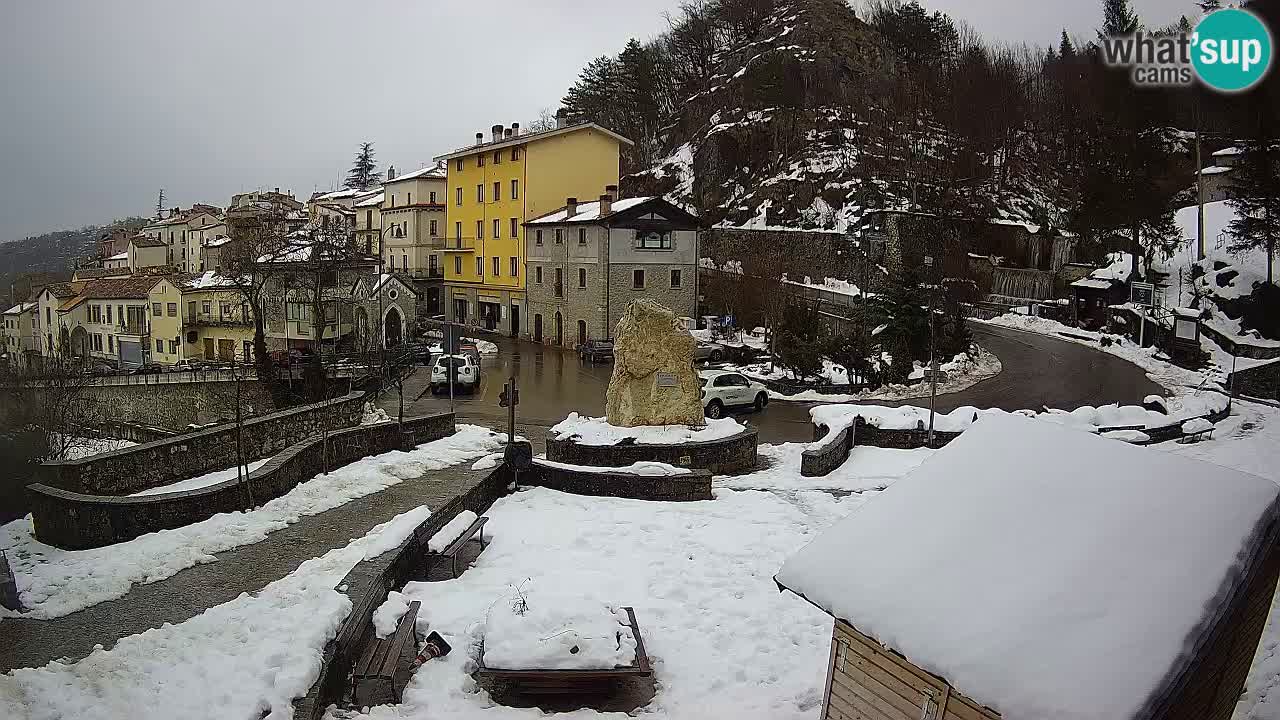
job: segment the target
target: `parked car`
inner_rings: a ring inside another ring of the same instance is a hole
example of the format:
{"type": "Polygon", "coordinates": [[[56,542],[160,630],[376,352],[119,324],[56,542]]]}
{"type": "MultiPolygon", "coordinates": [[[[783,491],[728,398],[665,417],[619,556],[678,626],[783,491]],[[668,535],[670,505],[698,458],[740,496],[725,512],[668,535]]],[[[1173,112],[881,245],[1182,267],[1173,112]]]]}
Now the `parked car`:
{"type": "Polygon", "coordinates": [[[411,354],[413,361],[424,366],[431,364],[432,355],[440,352],[439,345],[421,341],[415,341],[406,344],[407,351],[411,354]]]}
{"type": "Polygon", "coordinates": [[[196,359],[183,359],[174,364],[171,368],[171,371],[175,372],[194,371],[208,368],[209,365],[204,360],[196,359]]]}
{"type": "Polygon", "coordinates": [[[716,344],[698,340],[696,343],[693,357],[695,361],[702,361],[719,362],[724,359],[724,352],[723,348],[716,344]]]}
{"type": "Polygon", "coordinates": [[[459,390],[474,391],[480,380],[480,365],[473,356],[465,354],[444,355],[436,359],[431,371],[430,388],[433,395],[448,391],[452,376],[452,381],[455,393],[459,390]]]}
{"type": "Polygon", "coordinates": [[[109,376],[117,373],[116,366],[104,361],[90,361],[79,367],[79,372],[84,375],[95,377],[109,376]]]}
{"type": "Polygon", "coordinates": [[[146,362],[148,363],[143,363],[133,369],[130,374],[140,375],[145,374],[158,374],[164,372],[164,366],[156,362],[146,362]]]}
{"type": "Polygon", "coordinates": [[[757,412],[763,410],[769,401],[768,390],[761,384],[751,380],[739,373],[730,371],[703,371],[700,375],[702,386],[701,396],[707,418],[717,419],[722,418],[729,409],[753,407],[757,412]]]}
{"type": "Polygon", "coordinates": [[[578,345],[577,351],[580,359],[594,363],[598,361],[611,361],[614,357],[614,342],[607,340],[589,340],[584,343],[578,345]]]}

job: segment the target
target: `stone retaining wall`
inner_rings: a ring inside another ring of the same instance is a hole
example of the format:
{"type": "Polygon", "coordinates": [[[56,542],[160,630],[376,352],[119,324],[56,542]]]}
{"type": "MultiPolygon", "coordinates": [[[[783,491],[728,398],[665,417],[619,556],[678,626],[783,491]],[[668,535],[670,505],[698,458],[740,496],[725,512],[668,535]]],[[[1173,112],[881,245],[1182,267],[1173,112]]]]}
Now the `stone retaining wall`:
{"type": "Polygon", "coordinates": [[[667,445],[649,444],[587,445],[569,439],[561,440],[552,435],[546,439],[547,459],[560,463],[601,467],[620,467],[643,461],[664,462],[678,467],[702,469],[715,474],[726,474],[755,468],[757,461],[758,430],[749,427],[736,435],[716,440],[667,445]]]}
{"type": "Polygon", "coordinates": [[[855,445],[856,429],[851,425],[838,431],[834,437],[828,437],[830,432],[826,425],[817,425],[815,429],[815,444],[822,442],[817,446],[812,446],[803,451],[801,463],[801,475],[807,477],[825,476],[837,469],[847,460],[850,452],[855,445]]]}
{"type": "Polygon", "coordinates": [[[659,501],[691,501],[712,499],[712,473],[705,470],[691,470],[685,474],[666,476],[655,476],[561,468],[535,462],[533,469],[519,473],[518,482],[521,486],[540,486],[563,492],[581,495],[611,497],[659,501]]]}
{"type": "Polygon", "coordinates": [[[1230,385],[1234,391],[1247,396],[1271,399],[1280,399],[1280,362],[1273,362],[1238,371],[1231,376],[1230,385]]]}
{"type": "MultiPolygon", "coordinates": [[[[235,423],[211,427],[81,459],[46,463],[36,469],[35,483],[75,493],[94,495],[123,496],[234,466],[237,460],[237,431],[235,423]]],[[[244,421],[241,435],[246,461],[274,455],[290,446],[325,430],[334,430],[358,424],[363,413],[364,393],[357,392],[336,399],[254,417],[244,421]]]]}
{"type": "Polygon", "coordinates": [[[193,490],[136,497],[124,497],[84,494],[39,484],[29,486],[36,539],[63,549],[85,549],[123,542],[151,532],[185,526],[223,512],[231,512],[257,506],[282,495],[326,470],[346,465],[360,458],[439,439],[455,432],[453,414],[444,414],[406,420],[402,431],[397,422],[355,427],[330,432],[327,441],[319,436],[291,445],[248,475],[247,482],[232,480],[193,490]]]}
{"type": "MultiPolygon", "coordinates": [[[[352,601],[352,609],[324,649],[319,675],[306,696],[294,702],[294,720],[321,720],[329,706],[341,700],[347,690],[352,665],[372,634],[372,614],[385,600],[389,591],[411,581],[425,578],[427,569],[425,562],[428,540],[462,511],[469,510],[481,515],[499,498],[507,493],[513,477],[505,465],[501,465],[476,485],[436,510],[397,549],[357,564],[336,587],[352,601]]],[[[466,652],[466,648],[456,648],[454,652],[466,652]]]]}

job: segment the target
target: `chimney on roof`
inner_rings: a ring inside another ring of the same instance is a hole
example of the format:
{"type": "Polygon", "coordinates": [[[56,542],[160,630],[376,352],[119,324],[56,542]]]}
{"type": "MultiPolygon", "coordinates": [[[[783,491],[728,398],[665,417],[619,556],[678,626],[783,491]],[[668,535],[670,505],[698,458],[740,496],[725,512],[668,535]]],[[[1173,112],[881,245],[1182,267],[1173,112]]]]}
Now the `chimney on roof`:
{"type": "Polygon", "coordinates": [[[606,193],[612,201],[618,199],[618,186],[612,184],[610,185],[606,185],[605,190],[606,193]]]}
{"type": "Polygon", "coordinates": [[[499,124],[496,124],[491,127],[492,142],[497,142],[501,140],[503,131],[503,126],[499,124]]]}
{"type": "Polygon", "coordinates": [[[517,123],[512,123],[511,127],[512,133],[515,137],[520,135],[520,125],[517,121],[517,123]]]}
{"type": "Polygon", "coordinates": [[[387,172],[387,181],[389,182],[395,179],[396,175],[394,165],[389,165],[387,172]]]}
{"type": "Polygon", "coordinates": [[[483,132],[477,132],[475,136],[476,143],[474,144],[478,145],[483,143],[483,132]]]}
{"type": "Polygon", "coordinates": [[[274,193],[278,195],[279,193],[280,195],[280,189],[279,187],[275,187],[274,189],[274,193]]]}
{"type": "Polygon", "coordinates": [[[569,197],[566,200],[565,212],[566,210],[566,219],[574,217],[577,212],[578,199],[574,197],[569,197]]]}
{"type": "Polygon", "coordinates": [[[512,128],[508,127],[503,130],[503,135],[504,139],[510,139],[512,136],[512,128]]]}
{"type": "Polygon", "coordinates": [[[599,196],[599,217],[603,218],[605,216],[611,213],[612,197],[608,192],[599,196]]]}
{"type": "Polygon", "coordinates": [[[568,112],[563,108],[559,108],[555,114],[556,122],[556,127],[557,129],[565,127],[568,123],[568,112]]]}

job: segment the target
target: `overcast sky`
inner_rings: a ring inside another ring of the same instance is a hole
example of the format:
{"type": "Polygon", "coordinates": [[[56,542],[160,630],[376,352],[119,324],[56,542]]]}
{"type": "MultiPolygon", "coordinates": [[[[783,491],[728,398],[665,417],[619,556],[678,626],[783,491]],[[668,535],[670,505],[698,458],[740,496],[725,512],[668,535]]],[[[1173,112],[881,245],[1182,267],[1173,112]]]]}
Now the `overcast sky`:
{"type": "MultiPolygon", "coordinates": [[[[4,98],[0,156],[0,241],[132,215],[149,215],[163,186],[169,207],[204,202],[224,207],[233,193],[258,188],[288,187],[301,197],[335,186],[361,140],[374,141],[379,165],[413,170],[496,123],[530,122],[541,107],[554,106],[586,60],[619,50],[629,37],[649,38],[666,27],[662,12],[674,9],[679,0],[536,0],[307,1],[29,0],[8,3],[0,33],[0,97],[4,98]]],[[[1056,41],[1062,27],[1088,39],[1100,21],[1100,1],[925,0],[921,4],[966,20],[990,39],[1043,44],[1056,41]]],[[[1164,25],[1194,7],[1189,0],[1134,0],[1141,15],[1151,25],[1164,25]]]]}

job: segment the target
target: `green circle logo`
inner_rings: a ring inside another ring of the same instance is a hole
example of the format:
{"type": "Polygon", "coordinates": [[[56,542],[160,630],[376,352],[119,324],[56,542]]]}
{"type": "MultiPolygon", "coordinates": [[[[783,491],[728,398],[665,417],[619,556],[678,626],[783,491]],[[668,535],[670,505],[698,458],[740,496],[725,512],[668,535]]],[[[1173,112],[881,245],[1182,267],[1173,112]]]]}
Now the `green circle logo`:
{"type": "Polygon", "coordinates": [[[1240,92],[1253,87],[1266,75],[1272,60],[1272,37],[1265,23],[1251,12],[1234,8],[1218,10],[1205,16],[1196,27],[1192,42],[1192,64],[1201,80],[1211,88],[1224,92],[1240,92]]]}

